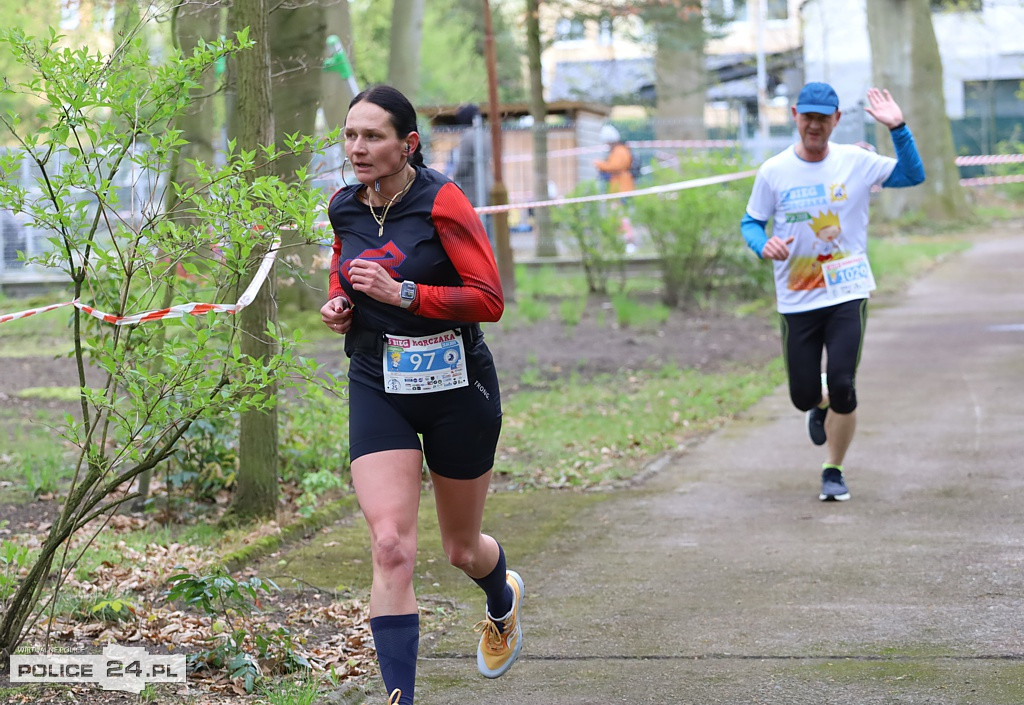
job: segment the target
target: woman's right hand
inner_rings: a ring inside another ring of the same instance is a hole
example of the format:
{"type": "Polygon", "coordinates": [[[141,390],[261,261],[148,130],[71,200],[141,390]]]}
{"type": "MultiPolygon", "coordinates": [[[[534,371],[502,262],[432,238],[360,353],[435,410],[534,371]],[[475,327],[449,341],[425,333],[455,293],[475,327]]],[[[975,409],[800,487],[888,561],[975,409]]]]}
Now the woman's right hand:
{"type": "Polygon", "coordinates": [[[338,296],[329,300],[320,310],[323,323],[330,329],[339,334],[345,334],[351,329],[352,321],[353,309],[350,302],[346,296],[338,296]]]}

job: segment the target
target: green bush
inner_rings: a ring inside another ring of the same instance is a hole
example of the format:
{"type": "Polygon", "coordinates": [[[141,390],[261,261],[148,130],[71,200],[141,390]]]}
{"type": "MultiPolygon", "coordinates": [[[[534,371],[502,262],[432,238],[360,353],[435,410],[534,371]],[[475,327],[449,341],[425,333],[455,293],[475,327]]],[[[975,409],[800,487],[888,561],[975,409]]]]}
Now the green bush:
{"type": "MultiPolygon", "coordinates": [[[[592,293],[607,293],[612,273],[617,271],[621,289],[625,279],[624,265],[626,250],[626,242],[622,232],[622,220],[629,214],[618,201],[594,201],[566,204],[552,212],[552,222],[560,231],[569,235],[574,250],[579,255],[585,273],[588,289],[592,293]]],[[[597,195],[601,192],[596,182],[587,181],[581,183],[568,196],[575,198],[597,195]]]]}
{"type": "MultiPolygon", "coordinates": [[[[633,206],[634,225],[647,231],[663,264],[663,302],[671,308],[703,304],[709,296],[732,292],[743,294],[760,293],[770,279],[770,270],[749,253],[739,232],[739,225],[750,189],[751,180],[745,179],[715,185],[686,189],[660,195],[636,198],[633,206]]],[[[734,155],[725,153],[698,157],[682,156],[678,168],[657,168],[652,176],[657,185],[741,171],[746,168],[734,155]]]]}
{"type": "Polygon", "coordinates": [[[310,668],[310,664],[300,651],[292,634],[283,627],[273,628],[252,618],[260,609],[261,594],[281,591],[273,581],[253,576],[241,582],[221,570],[208,575],[197,575],[185,572],[172,576],[166,598],[169,602],[180,601],[215,619],[213,629],[215,635],[210,648],[189,655],[189,664],[195,671],[207,668],[226,670],[230,678],[240,680],[246,692],[250,694],[265,676],[310,668]]]}
{"type": "Polygon", "coordinates": [[[342,393],[342,386],[335,380],[331,379],[326,382],[319,380],[307,383],[296,398],[281,403],[278,410],[279,426],[279,473],[282,480],[300,482],[309,491],[347,484],[349,472],[348,437],[348,404],[342,393]],[[306,481],[307,476],[321,472],[332,473],[340,479],[337,484],[322,479],[306,481]]]}

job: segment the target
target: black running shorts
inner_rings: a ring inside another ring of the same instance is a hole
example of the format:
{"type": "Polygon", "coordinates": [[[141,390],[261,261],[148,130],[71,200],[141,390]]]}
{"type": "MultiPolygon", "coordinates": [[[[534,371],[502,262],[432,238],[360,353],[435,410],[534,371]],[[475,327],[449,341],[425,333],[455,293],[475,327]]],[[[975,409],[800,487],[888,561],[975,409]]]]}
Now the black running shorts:
{"type": "Polygon", "coordinates": [[[349,422],[350,460],[376,452],[398,449],[422,450],[427,465],[432,472],[450,479],[476,479],[492,468],[502,420],[499,386],[496,371],[489,354],[476,356],[469,368],[469,386],[455,389],[423,394],[387,394],[381,388],[350,380],[349,388],[350,404],[349,422]]]}

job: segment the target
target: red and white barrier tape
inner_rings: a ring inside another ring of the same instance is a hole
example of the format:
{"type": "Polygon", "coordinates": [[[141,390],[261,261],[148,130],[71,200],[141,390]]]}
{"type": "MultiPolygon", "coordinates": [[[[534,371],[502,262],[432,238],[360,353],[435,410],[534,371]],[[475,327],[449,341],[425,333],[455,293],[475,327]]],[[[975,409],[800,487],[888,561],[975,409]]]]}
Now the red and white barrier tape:
{"type": "Polygon", "coordinates": [[[982,186],[1003,184],[1012,183],[1024,183],[1024,174],[1016,174],[1014,175],[990,176],[977,177],[961,179],[959,183],[963,186],[982,186]]]}
{"type": "Polygon", "coordinates": [[[180,318],[186,315],[201,315],[209,312],[234,314],[252,303],[268,276],[275,260],[281,241],[277,238],[262,260],[255,276],[236,303],[232,304],[199,303],[193,302],[172,306],[168,308],[154,310],[123,316],[101,312],[77,299],[75,300],[9,314],[0,315],[0,324],[67,306],[72,305],[91,316],[112,325],[133,325],[153,321],[180,318]]]}
{"type": "Polygon", "coordinates": [[[756,169],[742,172],[714,176],[634,190],[614,193],[604,193],[581,197],[565,198],[500,205],[477,207],[476,211],[481,214],[495,213],[521,209],[549,207],[559,205],[620,199],[630,197],[672,192],[677,191],[752,177],[756,174],[756,169]]]}
{"type": "Polygon", "coordinates": [[[77,300],[54,304],[38,308],[26,310],[9,314],[4,314],[0,315],[0,324],[41,313],[75,304],[77,300]]]}
{"type": "Polygon", "coordinates": [[[956,166],[969,166],[1018,163],[1024,162],[1024,154],[1006,154],[1002,155],[991,155],[959,156],[954,159],[956,166]]]}
{"type": "MultiPolygon", "coordinates": [[[[0,324],[71,305],[98,319],[114,325],[133,325],[152,321],[179,318],[185,315],[200,315],[209,312],[234,314],[251,303],[268,276],[280,245],[280,239],[276,239],[262,261],[254,278],[235,304],[221,304],[192,302],[125,316],[119,316],[99,311],[77,300],[59,303],[8,314],[0,314],[0,324]]],[[[748,178],[756,175],[756,169],[616,193],[604,193],[581,197],[522,202],[510,204],[479,207],[475,209],[481,215],[524,209],[548,207],[576,203],[604,201],[683,190],[748,178]]],[[[729,141],[639,141],[629,143],[639,147],[679,148],[720,146],[729,148],[737,143],[729,141]]],[[[970,157],[957,157],[956,166],[966,166],[1024,162],[1024,154],[1010,155],[985,155],[970,157]]],[[[964,186],[980,186],[1013,183],[1024,183],[1024,174],[1014,175],[990,176],[961,179],[960,184],[964,186]]],[[[329,223],[317,223],[321,227],[329,227],[329,223]]]]}

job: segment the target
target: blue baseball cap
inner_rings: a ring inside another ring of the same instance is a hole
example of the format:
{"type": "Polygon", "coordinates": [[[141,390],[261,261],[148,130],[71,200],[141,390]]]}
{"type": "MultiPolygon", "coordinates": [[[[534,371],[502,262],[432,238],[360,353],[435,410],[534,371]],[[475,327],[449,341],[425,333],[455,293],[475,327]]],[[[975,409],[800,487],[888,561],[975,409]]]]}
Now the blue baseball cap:
{"type": "Polygon", "coordinates": [[[839,100],[835,91],[829,84],[821,82],[810,82],[803,87],[798,97],[796,107],[797,113],[816,113],[824,115],[832,115],[839,109],[839,100]]]}

